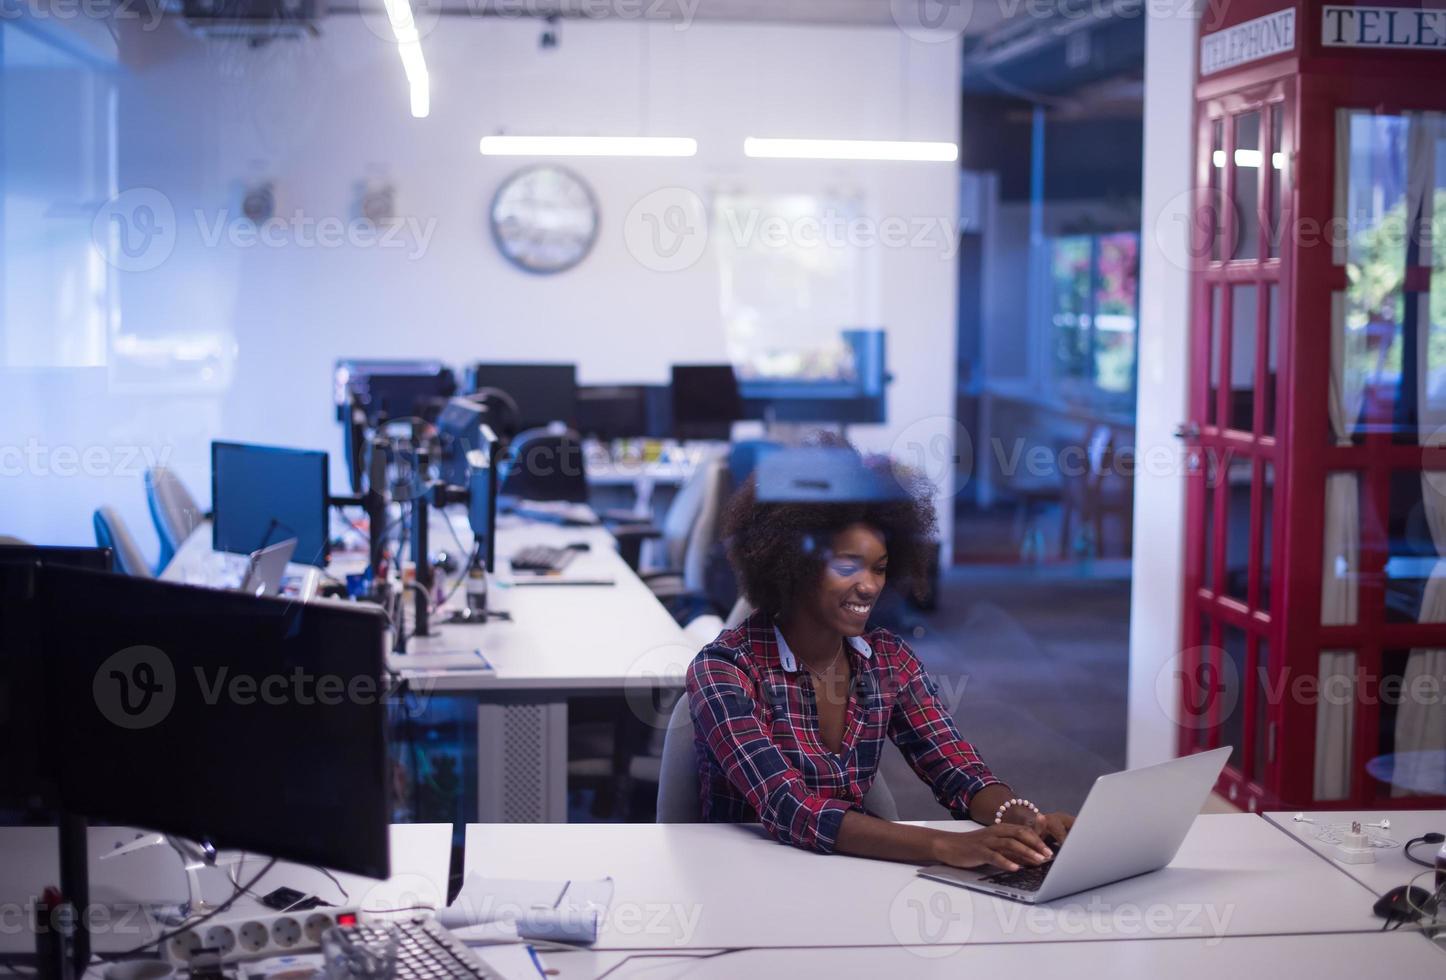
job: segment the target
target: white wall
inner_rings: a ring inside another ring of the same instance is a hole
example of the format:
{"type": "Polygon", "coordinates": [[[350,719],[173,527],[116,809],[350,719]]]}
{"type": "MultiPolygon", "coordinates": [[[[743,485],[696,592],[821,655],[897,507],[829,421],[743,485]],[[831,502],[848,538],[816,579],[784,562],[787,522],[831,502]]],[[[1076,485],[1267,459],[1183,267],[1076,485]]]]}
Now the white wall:
{"type": "Polygon", "coordinates": [[[1185,215],[1192,168],[1196,31],[1194,17],[1153,16],[1146,19],[1144,151],[1142,210],[1141,311],[1138,360],[1137,457],[1142,461],[1135,474],[1134,540],[1129,667],[1127,762],[1133,768],[1174,758],[1177,733],[1170,716],[1177,702],[1172,665],[1180,650],[1184,547],[1184,478],[1180,467],[1147,465],[1151,453],[1178,453],[1173,428],[1186,418],[1188,381],[1189,285],[1185,215]]]}
{"type": "MultiPolygon", "coordinates": [[[[655,189],[862,192],[871,216],[955,220],[958,170],[949,164],[846,164],[746,160],[740,148],[745,134],[957,140],[959,56],[957,44],[919,42],[891,29],[564,22],[558,50],[539,50],[537,22],[449,17],[422,27],[432,86],[432,116],[412,120],[397,48],[357,16],[328,17],[320,40],[249,47],[198,40],[168,22],[150,33],[122,23],[117,190],[155,189],[175,212],[175,246],[158,267],[113,274],[117,311],[104,383],[65,371],[39,385],[46,399],[71,397],[86,406],[63,424],[35,420],[48,443],[142,443],[180,468],[201,499],[208,497],[208,441],[225,437],[333,450],[340,443],[330,404],[330,366],[343,355],[577,361],[581,382],[663,381],[670,363],[722,359],[717,270],[710,253],[685,272],[651,272],[626,248],[621,229],[632,205],[655,189]],[[485,214],[502,179],[529,161],[480,156],[479,136],[502,132],[691,135],[701,143],[697,158],[677,160],[572,160],[601,203],[601,233],[593,253],[577,268],[556,277],[528,276],[505,263],[491,241],[485,214]],[[275,182],[278,216],[351,219],[359,181],[375,177],[395,184],[399,214],[430,235],[424,248],[253,246],[205,242],[218,223],[237,218],[242,183],[265,178],[275,182]]],[[[931,246],[870,249],[872,285],[865,323],[887,327],[893,384],[889,426],[856,429],[859,443],[883,450],[919,419],[951,415],[956,276],[953,260],[936,241],[931,246]]],[[[139,478],[123,500],[116,487],[72,478],[59,503],[42,478],[9,482],[17,503],[0,521],[0,531],[53,541],[86,540],[90,508],[107,496],[137,525],[147,524],[139,478]]],[[[24,437],[11,425],[0,441],[24,437]]]]}

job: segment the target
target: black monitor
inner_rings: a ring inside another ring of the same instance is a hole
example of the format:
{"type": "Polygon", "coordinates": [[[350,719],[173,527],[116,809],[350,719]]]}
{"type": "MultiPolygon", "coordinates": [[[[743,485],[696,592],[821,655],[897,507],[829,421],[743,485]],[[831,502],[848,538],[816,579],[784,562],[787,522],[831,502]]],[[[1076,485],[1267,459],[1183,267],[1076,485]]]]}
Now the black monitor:
{"type": "Polygon", "coordinates": [[[328,455],[324,452],[218,441],[212,443],[213,550],[247,555],[271,543],[291,536],[297,539],[293,562],[322,566],[326,563],[328,539],[328,455]]]}
{"type": "Polygon", "coordinates": [[[474,393],[484,388],[498,388],[510,394],[518,404],[521,416],[518,423],[522,430],[546,426],[556,420],[571,426],[575,423],[577,394],[576,365],[567,363],[475,363],[466,370],[467,391],[474,393]]]}
{"type": "Polygon", "coordinates": [[[65,811],[98,821],[126,824],[377,878],[388,877],[389,766],[386,739],[387,699],[383,610],[363,604],[307,603],[50,566],[39,569],[30,616],[43,625],[42,646],[48,758],[55,761],[60,803],[65,811]]]}
{"type": "Polygon", "coordinates": [[[726,439],[730,436],[732,423],[743,417],[738,382],[733,368],[729,363],[703,365],[672,365],[672,405],[675,437],[682,439],[726,439]]]}
{"type": "MultiPolygon", "coordinates": [[[[495,547],[498,485],[497,442],[493,440],[468,452],[468,519],[476,544],[478,560],[488,572],[495,572],[495,547]]],[[[490,430],[484,425],[482,431],[490,436],[490,430]]]]}
{"type": "MultiPolygon", "coordinates": [[[[485,446],[481,430],[488,416],[487,407],[466,397],[456,397],[451,399],[439,415],[437,422],[437,460],[439,476],[448,485],[466,487],[468,482],[468,463],[467,454],[470,450],[485,446]]],[[[496,441],[489,436],[487,443],[496,441]]]]}
{"type": "Polygon", "coordinates": [[[334,398],[340,415],[347,405],[346,396],[349,391],[357,395],[369,425],[376,426],[380,421],[412,417],[434,422],[445,401],[457,392],[454,372],[437,360],[384,360],[344,359],[337,362],[334,373],[334,398]]]}
{"type": "Polygon", "coordinates": [[[0,544],[0,563],[7,564],[15,563],[56,565],[105,572],[114,571],[113,553],[110,548],[79,546],[44,546],[9,544],[0,544]]]}
{"type": "Polygon", "coordinates": [[[362,494],[365,489],[367,442],[366,434],[368,422],[360,397],[355,391],[347,391],[343,405],[338,407],[338,415],[343,427],[343,458],[347,467],[348,482],[354,494],[362,494]]]}
{"type": "Polygon", "coordinates": [[[113,557],[110,549],[87,547],[0,545],[0,773],[0,805],[27,813],[54,809],[58,804],[53,778],[48,778],[40,757],[50,723],[42,714],[37,693],[42,687],[40,640],[44,626],[29,610],[35,599],[36,576],[43,565],[79,568],[104,573],[112,571],[113,557]]]}
{"type": "Polygon", "coordinates": [[[649,429],[647,388],[642,385],[593,385],[578,387],[577,392],[577,431],[584,437],[603,441],[646,437],[649,429]]]}

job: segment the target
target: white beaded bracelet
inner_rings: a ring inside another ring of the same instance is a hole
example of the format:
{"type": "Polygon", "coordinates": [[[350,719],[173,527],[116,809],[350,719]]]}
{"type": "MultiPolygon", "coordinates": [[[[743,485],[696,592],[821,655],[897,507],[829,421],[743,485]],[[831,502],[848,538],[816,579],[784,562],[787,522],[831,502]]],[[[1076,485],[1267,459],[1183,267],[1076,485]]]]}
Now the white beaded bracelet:
{"type": "Polygon", "coordinates": [[[997,808],[994,823],[997,825],[1002,823],[1004,814],[1006,810],[1013,806],[1018,806],[1025,807],[1032,811],[1036,816],[1040,816],[1040,811],[1037,806],[1027,799],[1021,798],[1012,798],[1001,805],[997,808]]]}

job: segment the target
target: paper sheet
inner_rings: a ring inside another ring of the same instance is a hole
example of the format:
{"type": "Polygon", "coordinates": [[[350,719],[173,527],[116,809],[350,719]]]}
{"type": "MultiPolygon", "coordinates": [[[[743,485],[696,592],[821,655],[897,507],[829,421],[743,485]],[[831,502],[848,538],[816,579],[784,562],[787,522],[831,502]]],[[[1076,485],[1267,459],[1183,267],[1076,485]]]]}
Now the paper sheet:
{"type": "Polygon", "coordinates": [[[613,893],[613,879],[608,878],[586,881],[559,881],[487,878],[474,874],[467,876],[455,901],[437,913],[438,922],[450,929],[459,929],[489,923],[512,923],[522,938],[570,943],[589,944],[596,941],[599,925],[605,915],[613,893]]]}

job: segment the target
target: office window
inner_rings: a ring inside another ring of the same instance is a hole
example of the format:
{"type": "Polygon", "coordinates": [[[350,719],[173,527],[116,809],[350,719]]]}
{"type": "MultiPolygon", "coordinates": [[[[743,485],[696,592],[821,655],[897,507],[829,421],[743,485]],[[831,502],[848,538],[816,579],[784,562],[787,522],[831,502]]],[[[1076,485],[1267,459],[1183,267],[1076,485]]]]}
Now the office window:
{"type": "Polygon", "coordinates": [[[110,156],[114,107],[111,77],[66,51],[16,27],[0,24],[0,203],[0,275],[0,368],[84,367],[104,364],[112,282],[106,257],[94,245],[93,219],[97,206],[110,196],[110,156]]]}
{"type": "Polygon", "coordinates": [[[724,194],[715,197],[711,239],[719,261],[720,301],[727,353],[742,380],[782,379],[821,381],[853,380],[854,355],[841,330],[870,323],[874,247],[871,237],[883,227],[867,218],[862,200],[843,196],[724,194]]]}
{"type": "Polygon", "coordinates": [[[1137,321],[1139,235],[1131,231],[1099,235],[1069,235],[1052,238],[1047,245],[1054,371],[1057,377],[1074,388],[1075,395],[1098,393],[1105,398],[1130,395],[1134,388],[1137,321]]]}

